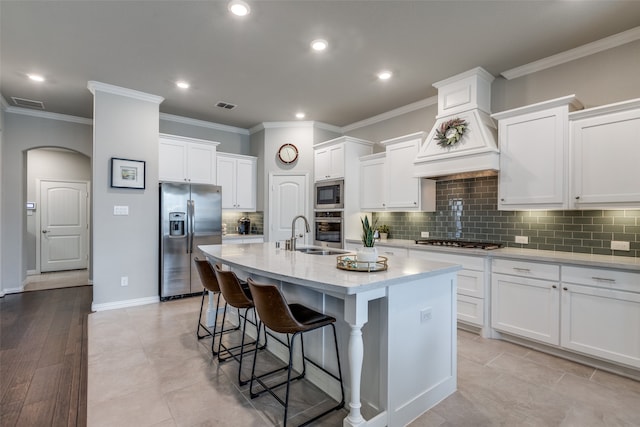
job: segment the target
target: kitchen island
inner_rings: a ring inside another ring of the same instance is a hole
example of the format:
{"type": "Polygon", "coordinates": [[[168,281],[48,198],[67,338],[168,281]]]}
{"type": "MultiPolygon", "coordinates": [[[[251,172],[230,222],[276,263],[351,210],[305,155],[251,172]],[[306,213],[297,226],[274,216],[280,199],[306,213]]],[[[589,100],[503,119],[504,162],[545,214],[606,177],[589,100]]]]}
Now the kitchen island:
{"type": "MultiPolygon", "coordinates": [[[[456,275],[460,265],[388,256],[388,270],[370,273],[349,271],[336,268],[336,256],[310,254],[276,248],[272,242],[263,244],[199,246],[211,262],[221,262],[236,272],[239,277],[253,277],[256,281],[279,284],[289,302],[299,302],[336,317],[341,359],[349,361],[343,367],[349,414],[344,420],[343,426],[404,426],[448,396],[456,390],[456,275]]],[[[329,370],[337,372],[332,346],[326,346],[320,331],[305,347],[309,356],[329,370]]],[[[308,373],[307,378],[335,398],[340,390],[317,371],[308,373]]]]}

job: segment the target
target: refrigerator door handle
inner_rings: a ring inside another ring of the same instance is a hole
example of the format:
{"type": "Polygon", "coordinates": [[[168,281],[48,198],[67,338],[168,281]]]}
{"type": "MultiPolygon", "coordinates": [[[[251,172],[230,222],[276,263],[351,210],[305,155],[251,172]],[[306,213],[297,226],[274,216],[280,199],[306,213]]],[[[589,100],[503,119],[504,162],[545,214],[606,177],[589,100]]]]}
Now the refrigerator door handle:
{"type": "Polygon", "coordinates": [[[195,228],[194,218],[195,210],[195,205],[194,200],[188,200],[189,223],[188,244],[188,253],[193,253],[194,228],[195,228]]]}

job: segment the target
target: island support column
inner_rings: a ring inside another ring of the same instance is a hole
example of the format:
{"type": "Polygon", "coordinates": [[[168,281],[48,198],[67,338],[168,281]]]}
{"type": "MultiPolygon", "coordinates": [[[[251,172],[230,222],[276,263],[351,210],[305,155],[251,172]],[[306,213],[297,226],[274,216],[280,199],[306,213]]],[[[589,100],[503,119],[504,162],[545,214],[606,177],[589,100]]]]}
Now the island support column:
{"type": "Polygon", "coordinates": [[[361,399],[360,395],[362,368],[364,352],[364,348],[362,334],[362,328],[368,319],[368,301],[384,297],[387,289],[383,288],[369,292],[346,296],[344,308],[345,312],[345,319],[351,328],[349,339],[348,353],[350,370],[351,398],[349,402],[349,415],[343,420],[343,427],[350,427],[363,426],[367,425],[367,421],[362,417],[361,410],[361,399]]]}

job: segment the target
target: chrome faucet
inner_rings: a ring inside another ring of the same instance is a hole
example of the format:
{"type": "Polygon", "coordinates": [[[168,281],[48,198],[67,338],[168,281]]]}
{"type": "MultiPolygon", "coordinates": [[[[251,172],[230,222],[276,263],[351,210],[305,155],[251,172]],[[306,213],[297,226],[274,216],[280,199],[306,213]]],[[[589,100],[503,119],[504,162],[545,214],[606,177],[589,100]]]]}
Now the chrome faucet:
{"type": "Polygon", "coordinates": [[[294,251],[296,250],[295,224],[297,219],[301,218],[304,220],[305,224],[306,233],[310,233],[310,228],[309,223],[305,216],[303,215],[299,215],[295,217],[294,217],[292,221],[292,227],[291,225],[292,231],[291,238],[289,241],[288,249],[294,251]]]}

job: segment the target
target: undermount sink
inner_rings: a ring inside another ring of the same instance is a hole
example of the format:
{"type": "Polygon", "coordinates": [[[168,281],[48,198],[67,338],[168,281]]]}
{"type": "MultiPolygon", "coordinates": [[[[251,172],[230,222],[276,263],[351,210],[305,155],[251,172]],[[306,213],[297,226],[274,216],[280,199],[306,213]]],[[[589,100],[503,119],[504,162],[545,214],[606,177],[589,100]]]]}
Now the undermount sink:
{"type": "Polygon", "coordinates": [[[334,249],[308,248],[299,248],[301,249],[296,249],[296,251],[308,254],[315,255],[339,255],[349,253],[348,251],[345,251],[334,249]]]}

